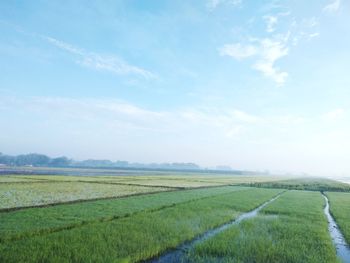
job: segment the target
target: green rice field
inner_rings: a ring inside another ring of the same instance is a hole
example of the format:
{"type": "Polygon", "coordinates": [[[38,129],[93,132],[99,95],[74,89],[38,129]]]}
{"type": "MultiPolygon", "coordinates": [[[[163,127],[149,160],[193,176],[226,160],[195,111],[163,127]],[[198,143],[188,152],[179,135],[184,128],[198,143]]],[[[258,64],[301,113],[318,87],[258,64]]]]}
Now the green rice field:
{"type": "Polygon", "coordinates": [[[170,175],[150,174],[144,175],[98,176],[38,175],[12,175],[0,176],[0,262],[205,262],[347,262],[338,255],[329,232],[327,219],[324,213],[325,201],[321,193],[325,186],[339,191],[327,191],[331,212],[348,242],[350,235],[350,192],[346,193],[347,185],[330,180],[306,179],[299,178],[290,179],[267,176],[258,176],[195,174],[178,173],[170,175]],[[252,217],[239,221],[248,213],[263,205],[252,217]],[[175,253],[184,243],[188,247],[179,253],[175,253]],[[301,186],[310,190],[291,190],[301,186]],[[166,261],[160,259],[169,255],[166,261]]]}
{"type": "Polygon", "coordinates": [[[320,193],[315,192],[297,191],[289,191],[283,195],[277,200],[268,206],[262,211],[261,215],[253,219],[244,221],[239,225],[235,226],[211,239],[197,246],[190,255],[191,261],[202,262],[214,262],[220,259],[220,262],[333,262],[337,262],[335,250],[332,244],[331,239],[327,230],[327,222],[323,213],[323,209],[324,201],[320,193]]]}

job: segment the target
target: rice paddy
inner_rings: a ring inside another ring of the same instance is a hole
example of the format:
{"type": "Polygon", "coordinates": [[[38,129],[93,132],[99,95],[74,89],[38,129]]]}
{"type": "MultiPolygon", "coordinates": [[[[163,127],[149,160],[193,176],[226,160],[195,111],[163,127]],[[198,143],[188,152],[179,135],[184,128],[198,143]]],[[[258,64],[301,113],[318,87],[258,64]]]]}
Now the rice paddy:
{"type": "Polygon", "coordinates": [[[159,188],[140,186],[106,184],[98,184],[78,182],[37,182],[31,183],[14,183],[0,184],[0,209],[32,206],[36,206],[52,204],[59,202],[70,202],[80,200],[115,197],[144,193],[169,190],[165,187],[157,187],[159,188]]]}
{"type": "Polygon", "coordinates": [[[337,262],[336,254],[327,229],[327,222],[323,212],[324,201],[320,193],[293,191],[289,191],[265,208],[259,217],[245,221],[240,224],[235,226],[198,246],[190,254],[191,261],[196,262],[212,262],[216,261],[225,262],[331,262],[337,262]]]}
{"type": "Polygon", "coordinates": [[[144,195],[133,196],[126,198],[121,198],[75,203],[68,205],[60,205],[48,207],[44,209],[33,208],[16,211],[9,213],[0,213],[0,240],[17,239],[23,237],[37,234],[57,231],[89,223],[114,220],[114,219],[131,216],[142,211],[154,211],[179,204],[208,198],[238,191],[245,191],[251,188],[226,186],[217,188],[187,190],[181,191],[181,194],[175,191],[144,195]]]}
{"type": "Polygon", "coordinates": [[[0,248],[0,260],[7,262],[41,262],[54,261],[68,262],[73,259],[76,263],[89,261],[96,262],[123,262],[143,260],[161,253],[212,228],[234,219],[241,213],[252,209],[275,195],[280,190],[268,189],[252,189],[245,191],[239,191],[217,196],[211,198],[180,204],[157,211],[139,213],[133,216],[105,222],[98,222],[67,230],[1,243],[0,248]],[[60,251],[56,255],[52,255],[52,251],[60,251]]]}
{"type": "MultiPolygon", "coordinates": [[[[186,244],[191,244],[191,240],[201,240],[188,247],[180,261],[187,262],[343,262],[338,257],[328,229],[327,220],[323,210],[326,202],[320,192],[326,189],[348,191],[342,184],[331,180],[305,179],[288,179],[270,177],[227,175],[197,175],[179,174],[169,175],[147,175],[109,176],[14,175],[0,176],[0,250],[0,262],[134,262],[151,261],[186,244]],[[252,218],[247,218],[236,224],[228,224],[265,203],[269,202],[252,218]],[[197,239],[209,233],[215,233],[204,239],[197,239]],[[313,191],[291,190],[295,188],[302,189],[306,188],[313,191]],[[221,231],[214,231],[224,225],[228,225],[221,231]]],[[[348,242],[350,238],[350,193],[327,191],[331,212],[348,242]]]]}

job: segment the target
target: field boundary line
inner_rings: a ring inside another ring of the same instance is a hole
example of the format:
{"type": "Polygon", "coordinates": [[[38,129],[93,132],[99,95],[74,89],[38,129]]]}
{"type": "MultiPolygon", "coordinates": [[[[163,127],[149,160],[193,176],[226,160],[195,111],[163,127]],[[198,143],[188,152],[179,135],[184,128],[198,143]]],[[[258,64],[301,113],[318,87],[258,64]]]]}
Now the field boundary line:
{"type": "Polygon", "coordinates": [[[42,179],[38,179],[38,181],[35,181],[35,179],[29,179],[33,181],[29,181],[11,182],[0,182],[0,186],[2,184],[26,184],[45,183],[89,183],[96,184],[115,185],[119,185],[136,186],[147,187],[160,188],[164,188],[183,189],[188,189],[188,188],[180,186],[179,187],[173,186],[150,185],[137,184],[118,182],[113,182],[93,181],[86,181],[78,180],[74,181],[64,180],[56,180],[42,179]]]}
{"type": "MultiPolygon", "coordinates": [[[[88,199],[79,199],[68,201],[52,203],[44,204],[40,205],[22,206],[15,207],[3,208],[0,209],[0,213],[6,213],[13,212],[21,210],[37,208],[39,209],[41,208],[45,208],[62,205],[67,205],[80,203],[106,200],[119,199],[131,197],[135,196],[148,195],[161,193],[166,192],[180,191],[184,189],[170,189],[168,190],[162,191],[146,192],[130,194],[119,196],[113,196],[96,198],[88,199]]],[[[165,188],[167,187],[162,187],[165,188]]]]}
{"type": "MultiPolygon", "coordinates": [[[[0,184],[3,183],[32,183],[44,181],[49,182],[79,182],[104,183],[103,181],[95,181],[73,180],[62,180],[43,178],[32,178],[31,179],[29,175],[7,175],[4,177],[10,177],[12,176],[17,179],[24,178],[30,180],[28,181],[6,182],[0,182],[0,184]]],[[[177,181],[182,181],[194,183],[196,183],[217,184],[215,185],[207,185],[209,186],[213,186],[213,187],[217,186],[226,185],[239,185],[243,183],[235,184],[232,183],[234,182],[228,182],[210,181],[206,181],[202,179],[182,178],[166,178],[167,175],[164,175],[164,179],[160,177],[155,179],[163,179],[177,181]]],[[[131,175],[121,176],[109,176],[101,175],[102,178],[112,177],[118,178],[116,182],[114,183],[125,183],[121,181],[132,181],[136,182],[141,181],[146,179],[125,178],[131,175]]],[[[68,175],[52,175],[55,176],[69,177],[68,175]]],[[[80,176],[81,177],[99,177],[97,176],[80,176]]],[[[53,176],[51,175],[37,175],[40,176],[53,176]]],[[[109,181],[104,184],[110,183],[114,182],[109,181]]],[[[138,185],[142,186],[144,185],[141,183],[138,185]]],[[[157,188],[158,185],[153,186],[157,188]]],[[[141,174],[139,177],[142,178],[141,174]]],[[[115,179],[111,178],[112,181],[115,179]]],[[[137,185],[138,184],[131,184],[133,185],[137,185]]],[[[75,176],[75,177],[79,177],[79,176],[75,176]]],[[[174,186],[170,186],[168,187],[172,187],[174,186]]],[[[148,176],[147,174],[146,177],[148,176]]]]}
{"type": "Polygon", "coordinates": [[[164,209],[175,207],[181,205],[187,204],[189,203],[203,200],[217,197],[231,194],[235,192],[245,191],[252,190],[247,187],[246,189],[241,189],[234,191],[208,196],[197,198],[195,198],[181,202],[177,203],[172,203],[168,205],[164,205],[156,208],[148,209],[137,211],[123,215],[117,216],[101,217],[94,220],[86,221],[81,221],[81,222],[64,226],[53,228],[44,229],[32,232],[24,232],[18,235],[14,235],[13,237],[5,238],[0,238],[0,243],[10,241],[15,241],[27,238],[49,234],[77,228],[92,224],[108,222],[112,221],[131,217],[143,213],[151,213],[163,210],[164,209]]]}
{"type": "MultiPolygon", "coordinates": [[[[113,196],[96,198],[88,199],[78,199],[69,201],[44,204],[40,205],[24,206],[13,207],[3,208],[0,209],[0,213],[12,212],[26,209],[39,208],[45,208],[53,206],[75,204],[85,202],[89,202],[103,200],[126,198],[134,196],[148,195],[152,194],[156,194],[166,192],[181,191],[188,190],[203,189],[216,188],[232,186],[237,186],[235,185],[221,185],[217,186],[204,186],[198,187],[176,188],[170,188],[165,186],[161,187],[169,190],[160,191],[146,192],[130,194],[119,196],[113,196]]],[[[252,188],[256,188],[254,187],[249,187],[252,188]]]]}
{"type": "MultiPolygon", "coordinates": [[[[162,188],[167,187],[165,188],[183,189],[187,189],[191,188],[191,187],[179,186],[174,186],[152,185],[147,185],[140,183],[131,183],[116,181],[118,182],[113,182],[113,178],[112,181],[95,181],[73,180],[62,180],[52,179],[54,180],[43,178],[35,178],[23,177],[21,178],[29,180],[29,181],[0,182],[0,186],[2,184],[24,184],[45,183],[56,183],[61,182],[65,183],[69,182],[74,183],[74,182],[79,183],[87,183],[106,184],[123,185],[136,186],[151,187],[158,188],[162,188]]],[[[202,187],[213,187],[228,186],[233,184],[231,183],[227,183],[227,184],[220,182],[209,182],[197,180],[185,180],[188,182],[194,183],[198,183],[217,184],[215,185],[207,185],[202,187]]],[[[139,180],[129,180],[137,182],[139,180]]],[[[192,187],[193,188],[199,188],[197,187],[192,187]]],[[[20,177],[16,177],[14,178],[18,178],[20,177]]],[[[177,179],[180,180],[182,179],[177,179]]]]}

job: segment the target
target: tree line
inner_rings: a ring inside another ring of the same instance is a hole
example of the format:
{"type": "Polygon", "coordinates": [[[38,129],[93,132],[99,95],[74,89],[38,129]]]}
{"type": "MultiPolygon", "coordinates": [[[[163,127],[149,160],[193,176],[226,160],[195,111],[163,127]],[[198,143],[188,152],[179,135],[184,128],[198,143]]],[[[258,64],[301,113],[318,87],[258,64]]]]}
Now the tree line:
{"type": "Polygon", "coordinates": [[[201,169],[197,164],[193,163],[152,163],[148,164],[140,163],[133,163],[125,161],[98,160],[91,159],[80,161],[73,160],[68,158],[64,156],[53,158],[43,154],[34,153],[15,155],[17,156],[7,155],[0,152],[0,165],[12,166],[16,166],[55,167],[109,167],[132,168],[161,169],[196,170],[201,169]]]}

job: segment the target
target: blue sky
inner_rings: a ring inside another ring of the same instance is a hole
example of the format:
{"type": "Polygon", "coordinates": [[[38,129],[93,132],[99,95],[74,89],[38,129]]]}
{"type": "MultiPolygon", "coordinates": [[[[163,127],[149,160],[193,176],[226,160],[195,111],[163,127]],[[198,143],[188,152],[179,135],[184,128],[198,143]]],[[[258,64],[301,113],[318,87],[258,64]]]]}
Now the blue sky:
{"type": "Polygon", "coordinates": [[[10,154],[38,152],[53,156],[64,155],[77,159],[94,158],[143,162],[195,162],[205,167],[228,165],[238,169],[248,169],[333,175],[350,174],[350,73],[350,2],[345,0],[280,1],[217,0],[187,1],[154,0],[150,1],[78,1],[0,1],[0,8],[0,151],[10,154]]]}

